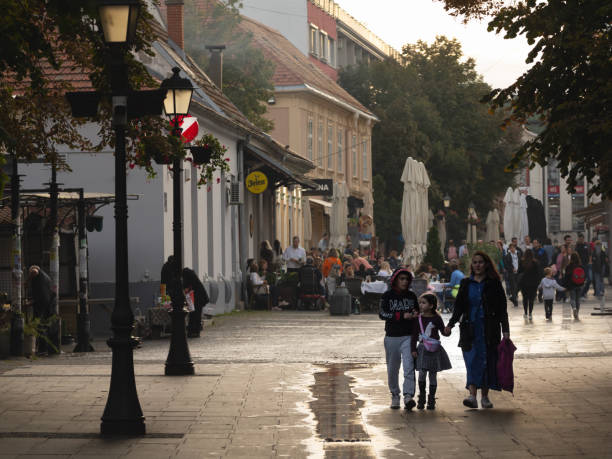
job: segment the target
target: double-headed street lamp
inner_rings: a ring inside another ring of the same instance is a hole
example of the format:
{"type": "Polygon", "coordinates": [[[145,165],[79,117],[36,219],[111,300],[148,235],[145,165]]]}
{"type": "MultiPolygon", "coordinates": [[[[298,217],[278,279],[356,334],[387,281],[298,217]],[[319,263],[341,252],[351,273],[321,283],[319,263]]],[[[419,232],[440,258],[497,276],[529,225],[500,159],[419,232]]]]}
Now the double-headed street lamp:
{"type": "MultiPolygon", "coordinates": [[[[185,322],[186,312],[184,308],[185,298],[182,283],[183,254],[182,249],[182,234],[181,191],[182,183],[181,178],[182,158],[175,156],[172,163],[173,181],[173,235],[174,257],[174,275],[169,290],[172,302],[172,330],[170,347],[165,366],[165,375],[194,375],[194,366],[189,352],[185,330],[185,322]]],[[[166,91],[166,97],[164,101],[164,109],[167,116],[171,119],[172,129],[172,135],[180,136],[179,117],[188,114],[193,90],[190,80],[179,76],[180,68],[174,67],[172,76],[162,82],[161,89],[166,91]]]]}

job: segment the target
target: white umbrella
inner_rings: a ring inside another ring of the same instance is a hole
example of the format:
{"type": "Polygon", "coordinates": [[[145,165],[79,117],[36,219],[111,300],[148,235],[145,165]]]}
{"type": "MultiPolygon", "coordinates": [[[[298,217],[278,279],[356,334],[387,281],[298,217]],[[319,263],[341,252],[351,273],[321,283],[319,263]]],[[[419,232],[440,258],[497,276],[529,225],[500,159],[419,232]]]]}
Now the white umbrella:
{"type": "Polygon", "coordinates": [[[338,183],[334,182],[330,226],[330,241],[331,247],[338,248],[344,247],[346,243],[347,227],[347,205],[348,191],[345,183],[338,183]]]}
{"type": "Polygon", "coordinates": [[[402,175],[401,180],[404,184],[404,191],[402,205],[402,214],[401,218],[402,226],[402,233],[405,241],[405,245],[403,253],[403,262],[413,264],[420,262],[426,249],[426,242],[428,227],[429,210],[428,207],[428,190],[430,183],[424,164],[409,157],[406,161],[402,175]]]}
{"type": "Polygon", "coordinates": [[[403,263],[409,263],[413,255],[414,242],[413,239],[415,231],[415,220],[416,204],[415,200],[416,190],[414,165],[414,161],[411,157],[407,157],[401,178],[401,180],[404,184],[404,188],[402,204],[401,217],[402,233],[404,240],[403,263]]]}
{"type": "Polygon", "coordinates": [[[468,214],[468,215],[467,238],[466,236],[467,243],[475,244],[478,241],[477,236],[477,228],[476,224],[472,224],[468,221],[471,219],[475,220],[477,219],[477,215],[475,211],[476,210],[471,210],[468,214]]]}
{"type": "Polygon", "coordinates": [[[487,230],[486,235],[486,241],[484,242],[494,241],[496,242],[499,238],[499,213],[497,209],[493,209],[488,213],[486,221],[486,226],[487,230]]]}
{"type": "Polygon", "coordinates": [[[504,233],[506,242],[509,242],[515,233],[513,217],[513,191],[511,187],[508,187],[504,199],[505,204],[503,220],[504,233]]]}
{"type": "Polygon", "coordinates": [[[441,251],[444,255],[444,251],[446,242],[446,221],[444,216],[441,216],[441,218],[437,219],[437,224],[440,243],[441,251]]]}
{"type": "Polygon", "coordinates": [[[309,198],[302,196],[302,205],[303,227],[303,233],[304,247],[311,247],[312,231],[312,224],[310,203],[309,198]]]}
{"type": "Polygon", "coordinates": [[[364,192],[364,195],[363,200],[364,206],[362,210],[362,214],[367,215],[373,218],[374,216],[373,207],[374,203],[373,196],[370,190],[366,189],[364,192]]]}

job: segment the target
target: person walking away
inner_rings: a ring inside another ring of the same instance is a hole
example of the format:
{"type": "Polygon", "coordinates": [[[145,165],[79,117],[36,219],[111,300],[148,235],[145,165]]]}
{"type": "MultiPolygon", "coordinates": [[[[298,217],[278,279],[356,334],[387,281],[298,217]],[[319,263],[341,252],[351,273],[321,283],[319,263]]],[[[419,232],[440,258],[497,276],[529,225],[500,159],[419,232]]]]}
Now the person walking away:
{"type": "Polygon", "coordinates": [[[521,261],[518,273],[519,277],[519,286],[522,296],[524,311],[524,318],[532,320],[533,308],[538,286],[542,277],[540,276],[541,271],[538,263],[534,258],[532,249],[527,249],[521,261]]]}
{"type": "Polygon", "coordinates": [[[501,391],[497,375],[498,346],[501,341],[501,334],[506,339],[510,339],[510,332],[507,311],[506,298],[502,284],[493,262],[487,254],[478,250],[472,257],[470,277],[463,279],[457,297],[453,314],[445,330],[446,335],[461,320],[460,344],[467,372],[466,387],[469,391],[469,396],[463,400],[463,404],[470,408],[477,408],[477,390],[481,389],[481,408],[494,408],[488,396],[490,389],[501,391]]]}
{"type": "Polygon", "coordinates": [[[585,282],[582,289],[581,294],[582,298],[586,298],[593,276],[592,271],[591,248],[589,243],[585,242],[583,233],[578,233],[578,239],[575,246],[575,250],[578,254],[583,264],[583,267],[585,271],[585,282]]]}
{"type": "MultiPolygon", "coordinates": [[[[461,280],[465,277],[465,274],[459,269],[459,265],[457,259],[455,259],[449,264],[451,272],[450,281],[444,285],[444,287],[451,290],[451,294],[452,298],[456,298],[457,293],[460,285],[461,280]]],[[[445,308],[447,312],[451,312],[449,308],[445,308]]]]}
{"type": "Polygon", "coordinates": [[[461,246],[459,247],[458,254],[459,258],[461,258],[464,256],[469,256],[468,248],[466,240],[462,240],[461,246]]]}
{"type": "Polygon", "coordinates": [[[411,343],[412,354],[416,361],[416,369],[419,373],[418,381],[419,391],[417,409],[421,410],[425,408],[427,375],[429,375],[429,391],[427,399],[427,410],[434,410],[436,402],[437,380],[437,373],[452,368],[448,355],[440,343],[436,349],[427,349],[423,341],[428,337],[440,341],[440,334],[447,336],[443,321],[437,310],[437,299],[435,295],[430,293],[425,293],[420,296],[418,301],[420,314],[417,320],[419,325],[414,328],[411,343]]]}
{"type": "Polygon", "coordinates": [[[300,240],[298,236],[294,236],[292,240],[292,245],[286,248],[284,252],[283,257],[286,262],[287,268],[287,272],[298,272],[300,267],[304,265],[306,261],[306,253],[304,249],[299,245],[300,240]]]}
{"type": "Polygon", "coordinates": [[[592,258],[593,280],[596,297],[600,298],[604,296],[604,290],[603,277],[609,262],[607,255],[603,250],[601,241],[597,240],[594,245],[594,248],[592,258]]]}
{"type": "Polygon", "coordinates": [[[552,320],[553,302],[554,304],[555,291],[565,291],[565,288],[559,285],[553,277],[553,269],[547,266],[544,270],[545,277],[540,281],[539,287],[542,291],[542,295],[544,303],[546,320],[552,320]]]}
{"type": "Polygon", "coordinates": [[[555,260],[554,255],[555,249],[552,244],[552,242],[550,238],[545,238],[547,239],[544,239],[542,248],[543,248],[547,255],[547,262],[545,266],[549,266],[554,263],[555,263],[555,260]]]}
{"type": "Polygon", "coordinates": [[[322,254],[329,250],[329,235],[326,231],[322,236],[318,243],[318,248],[322,254]]]}
{"type": "Polygon", "coordinates": [[[385,334],[384,343],[387,369],[388,385],[391,395],[391,409],[399,409],[400,404],[399,372],[401,363],[403,370],[403,391],[405,409],[410,410],[417,404],[413,399],[415,392],[414,360],[411,351],[411,343],[412,335],[415,324],[415,319],[418,315],[418,303],[416,295],[409,289],[414,275],[404,268],[399,268],[392,275],[390,281],[390,288],[382,295],[379,313],[380,320],[385,320],[385,334]]]}
{"type": "Polygon", "coordinates": [[[185,267],[182,272],[183,280],[183,287],[187,294],[193,293],[194,311],[189,312],[187,331],[187,335],[189,338],[200,337],[202,326],[202,310],[209,302],[209,297],[203,284],[198,277],[198,275],[192,269],[185,267]]]}
{"type": "MultiPolygon", "coordinates": [[[[535,260],[537,261],[540,268],[540,279],[544,277],[543,270],[544,268],[549,266],[550,264],[549,260],[548,255],[540,243],[540,240],[534,239],[532,243],[533,247],[533,252],[535,260]]],[[[538,303],[543,301],[542,295],[542,291],[538,288],[538,303]]]]}
{"type": "Polygon", "coordinates": [[[582,289],[586,278],[586,274],[581,262],[580,257],[577,252],[573,252],[570,256],[570,261],[565,270],[563,285],[569,292],[570,302],[575,320],[579,320],[580,301],[582,289]]]}
{"type": "Polygon", "coordinates": [[[520,257],[516,246],[513,242],[509,247],[504,261],[504,265],[507,271],[508,281],[510,288],[509,294],[510,300],[513,303],[514,307],[518,307],[518,300],[517,296],[518,292],[518,274],[520,266],[520,257]]]}
{"type": "MultiPolygon", "coordinates": [[[[568,247],[565,243],[559,247],[559,252],[556,258],[555,264],[557,272],[557,281],[562,284],[563,282],[563,278],[566,268],[569,263],[568,247]]],[[[567,298],[565,292],[558,292],[557,295],[557,300],[565,302],[567,298]]]]}

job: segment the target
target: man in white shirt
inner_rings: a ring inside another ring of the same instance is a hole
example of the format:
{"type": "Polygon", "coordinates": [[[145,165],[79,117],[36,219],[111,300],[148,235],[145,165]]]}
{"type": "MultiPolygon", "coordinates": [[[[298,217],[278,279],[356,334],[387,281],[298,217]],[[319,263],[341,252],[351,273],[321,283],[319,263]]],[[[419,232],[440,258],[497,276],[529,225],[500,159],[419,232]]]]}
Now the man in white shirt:
{"type": "Polygon", "coordinates": [[[459,258],[461,258],[465,255],[469,255],[468,249],[467,242],[466,240],[462,240],[462,243],[460,247],[459,248],[459,254],[458,252],[459,258]]]}
{"type": "Polygon", "coordinates": [[[286,262],[287,272],[298,272],[299,268],[305,263],[306,259],[306,254],[304,249],[299,246],[299,237],[294,235],[292,242],[292,246],[287,247],[283,253],[283,257],[286,262]]]}

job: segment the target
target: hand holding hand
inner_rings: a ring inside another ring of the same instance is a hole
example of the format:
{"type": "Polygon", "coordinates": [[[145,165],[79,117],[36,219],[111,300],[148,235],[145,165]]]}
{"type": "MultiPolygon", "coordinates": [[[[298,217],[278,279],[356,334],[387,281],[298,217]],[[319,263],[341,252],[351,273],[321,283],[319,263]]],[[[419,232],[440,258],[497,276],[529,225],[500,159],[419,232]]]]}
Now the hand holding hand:
{"type": "Polygon", "coordinates": [[[413,352],[412,353],[413,358],[417,358],[417,352],[415,351],[413,352]]]}
{"type": "Polygon", "coordinates": [[[510,339],[510,333],[508,332],[504,332],[503,334],[503,338],[506,339],[510,339]]]}
{"type": "Polygon", "coordinates": [[[448,336],[451,334],[451,328],[448,326],[447,325],[444,329],[444,333],[447,337],[448,336]]]}

